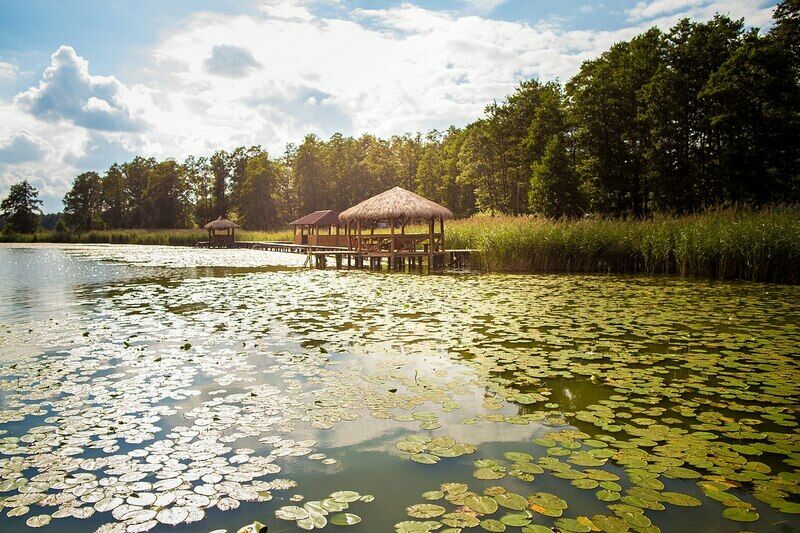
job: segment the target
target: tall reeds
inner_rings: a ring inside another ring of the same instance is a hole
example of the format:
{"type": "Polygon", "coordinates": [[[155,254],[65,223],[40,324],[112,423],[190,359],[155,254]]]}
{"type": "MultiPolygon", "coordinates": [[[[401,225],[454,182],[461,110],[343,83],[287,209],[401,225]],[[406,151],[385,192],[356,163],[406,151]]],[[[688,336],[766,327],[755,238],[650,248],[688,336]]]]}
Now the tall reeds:
{"type": "Polygon", "coordinates": [[[796,207],[771,207],[760,210],[741,208],[714,209],[702,213],[677,217],[660,215],[644,220],[591,218],[576,220],[551,220],[534,217],[476,217],[450,223],[447,234],[448,248],[475,248],[483,251],[475,257],[475,267],[496,271],[553,272],[603,272],[669,274],[790,283],[800,282],[800,210],[796,207]]]}

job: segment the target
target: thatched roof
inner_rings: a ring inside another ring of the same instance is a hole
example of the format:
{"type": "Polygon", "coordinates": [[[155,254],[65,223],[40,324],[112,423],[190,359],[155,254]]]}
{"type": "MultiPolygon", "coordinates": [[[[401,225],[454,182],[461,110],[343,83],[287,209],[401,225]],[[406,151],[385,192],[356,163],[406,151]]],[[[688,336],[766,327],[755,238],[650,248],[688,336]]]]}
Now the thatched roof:
{"type": "Polygon", "coordinates": [[[305,225],[326,226],[339,225],[339,213],[332,210],[319,210],[288,223],[291,225],[305,225]]]}
{"type": "Polygon", "coordinates": [[[394,219],[421,220],[437,217],[444,219],[453,218],[453,213],[448,209],[432,201],[422,197],[412,192],[399,187],[394,188],[366,200],[346,210],[339,215],[340,220],[346,221],[365,220],[377,221],[394,219]]]}
{"type": "Polygon", "coordinates": [[[211,230],[216,230],[237,229],[241,227],[230,220],[225,219],[221,216],[216,220],[210,222],[204,226],[204,229],[211,230]]]}

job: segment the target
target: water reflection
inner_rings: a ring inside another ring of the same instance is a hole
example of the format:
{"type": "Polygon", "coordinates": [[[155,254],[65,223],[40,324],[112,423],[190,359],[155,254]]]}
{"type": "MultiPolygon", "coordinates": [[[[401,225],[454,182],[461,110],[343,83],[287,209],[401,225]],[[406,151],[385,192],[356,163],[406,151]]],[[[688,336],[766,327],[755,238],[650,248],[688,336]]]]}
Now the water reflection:
{"type": "MultiPolygon", "coordinates": [[[[0,248],[0,265],[9,281],[0,281],[0,316],[6,326],[0,338],[1,355],[14,360],[0,365],[0,483],[19,474],[33,482],[38,470],[60,483],[47,488],[49,506],[36,499],[28,513],[10,517],[4,504],[3,527],[22,529],[31,514],[60,512],[65,503],[54,500],[73,471],[98,476],[80,487],[93,495],[77,507],[94,510],[101,479],[119,478],[123,469],[137,475],[110,486],[122,496],[151,491],[159,479],[181,478],[179,491],[206,491],[219,501],[238,494],[238,509],[184,505],[202,512],[202,521],[173,525],[143,521],[154,531],[234,529],[257,518],[275,530],[293,530],[293,524],[276,520],[273,512],[296,494],[315,500],[337,490],[352,489],[377,498],[357,511],[365,520],[353,530],[386,531],[408,517],[403,510],[443,482],[465,482],[476,492],[497,484],[518,493],[550,492],[570,501],[569,516],[610,514],[609,504],[548,471],[529,481],[508,474],[499,481],[473,478],[475,458],[506,461],[504,452],[523,452],[539,458],[585,461],[591,447],[577,442],[581,455],[532,442],[567,429],[630,443],[651,465],[677,455],[710,479],[736,481],[729,491],[762,515],[752,530],[779,530],[798,526],[795,519],[753,496],[774,490],[776,474],[796,472],[799,288],[772,287],[768,296],[759,285],[652,278],[581,276],[425,276],[302,270],[262,254],[133,247],[70,247],[29,250],[0,248]],[[478,446],[475,454],[444,458],[432,466],[414,462],[394,444],[410,435],[445,435],[478,446]],[[47,459],[55,456],[68,467],[51,467],[47,459]],[[224,483],[202,481],[210,473],[224,483]]],[[[722,504],[704,495],[693,479],[661,477],[666,489],[703,498],[703,506],[647,513],[663,530],[738,530],[741,526],[721,517],[722,504]]],[[[47,527],[83,531],[109,523],[140,524],[99,510],[87,519],[57,518],[47,527]]],[[[630,448],[620,445],[602,468],[619,476],[623,492],[636,487],[618,462],[630,448]]],[[[3,492],[15,505],[24,493],[15,489],[3,492]]],[[[787,499],[797,484],[783,483],[787,499]]]]}

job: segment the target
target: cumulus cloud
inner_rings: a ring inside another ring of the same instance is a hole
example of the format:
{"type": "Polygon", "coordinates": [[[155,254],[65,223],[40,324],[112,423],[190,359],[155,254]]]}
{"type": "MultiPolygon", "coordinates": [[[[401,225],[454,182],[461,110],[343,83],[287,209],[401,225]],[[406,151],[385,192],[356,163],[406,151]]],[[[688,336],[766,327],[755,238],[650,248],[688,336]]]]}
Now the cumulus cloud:
{"type": "Polygon", "coordinates": [[[246,76],[254,69],[260,66],[260,63],[255,59],[250,51],[244,48],[226,44],[213,46],[211,54],[205,61],[205,66],[208,72],[221,76],[233,78],[241,78],[246,76]]]}
{"type": "Polygon", "coordinates": [[[767,0],[642,0],[626,11],[629,21],[636,22],[649,21],[650,24],[662,27],[668,27],[682,18],[688,17],[700,20],[711,18],[715,13],[727,14],[735,19],[744,18],[749,25],[762,26],[770,24],[772,13],[774,6],[767,0]]]}
{"type": "Polygon", "coordinates": [[[0,61],[0,80],[5,79],[12,79],[16,78],[19,74],[19,70],[17,66],[11,63],[0,61]]]}
{"type": "Polygon", "coordinates": [[[135,154],[129,148],[123,139],[116,139],[108,135],[97,132],[91,132],[85,142],[77,151],[65,153],[62,161],[71,166],[83,170],[93,170],[101,172],[116,162],[122,162],[133,158],[135,154]]]}
{"type": "Polygon", "coordinates": [[[15,103],[38,118],[51,121],[66,120],[91,130],[117,131],[135,131],[143,128],[143,122],[132,115],[125,102],[125,87],[114,77],[95,76],[90,74],[88,62],[77,54],[73,48],[68,46],[61,46],[51,57],[51,63],[45,70],[37,87],[32,87],[16,96],[15,103]]]}
{"type": "Polygon", "coordinates": [[[0,101],[0,147],[6,162],[0,164],[0,195],[5,184],[23,177],[47,179],[49,198],[61,197],[76,174],[86,170],[104,170],[111,162],[128,160],[133,155],[177,158],[257,143],[279,154],[287,142],[300,142],[306,133],[358,135],[367,132],[385,136],[465,124],[480,117],[487,103],[505,98],[523,78],[568,79],[584,61],[655,24],[665,30],[686,13],[703,21],[719,10],[757,25],[768,24],[772,8],[757,0],[643,0],[627,12],[630,22],[612,31],[569,29],[551,20],[534,23],[494,20],[484,14],[503,3],[498,0],[462,0],[446,11],[426,9],[407,2],[384,9],[347,9],[336,0],[266,0],[249,12],[233,15],[205,12],[196,13],[167,33],[149,50],[141,70],[126,74],[126,85],[115,78],[91,75],[88,62],[65,45],[55,52],[38,85],[18,94],[13,103],[0,101]],[[46,138],[47,145],[31,146],[46,138]]]}
{"type": "Polygon", "coordinates": [[[306,0],[268,0],[259,6],[261,11],[269,17],[273,18],[289,20],[311,20],[315,17],[308,8],[306,4],[310,3],[306,0]]]}
{"type": "Polygon", "coordinates": [[[26,132],[21,132],[6,139],[0,142],[0,163],[13,164],[40,161],[47,151],[44,141],[26,132]]]}

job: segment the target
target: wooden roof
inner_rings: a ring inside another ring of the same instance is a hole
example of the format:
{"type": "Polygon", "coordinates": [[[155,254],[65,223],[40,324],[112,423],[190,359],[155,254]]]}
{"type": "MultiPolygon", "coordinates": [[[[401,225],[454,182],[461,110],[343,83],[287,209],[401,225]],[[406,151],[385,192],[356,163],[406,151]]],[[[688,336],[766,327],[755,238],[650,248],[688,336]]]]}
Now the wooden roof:
{"type": "Polygon", "coordinates": [[[241,227],[230,220],[225,219],[220,215],[218,219],[208,223],[204,227],[204,229],[211,230],[216,230],[237,229],[241,227]]]}
{"type": "Polygon", "coordinates": [[[372,221],[396,219],[421,220],[437,217],[444,219],[453,218],[453,213],[448,209],[432,201],[400,187],[394,188],[372,197],[342,212],[339,217],[342,221],[368,220],[372,221]]]}
{"type": "Polygon", "coordinates": [[[309,214],[289,223],[291,225],[303,225],[326,226],[339,225],[339,213],[332,210],[320,210],[309,214]]]}

